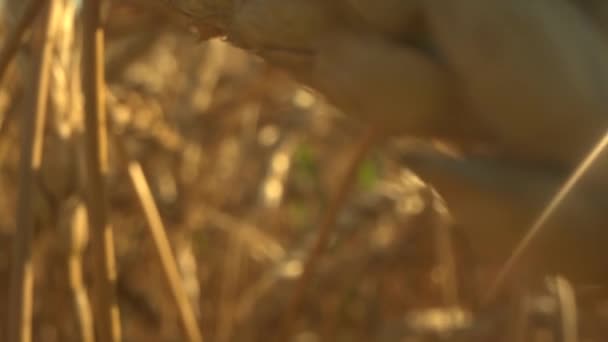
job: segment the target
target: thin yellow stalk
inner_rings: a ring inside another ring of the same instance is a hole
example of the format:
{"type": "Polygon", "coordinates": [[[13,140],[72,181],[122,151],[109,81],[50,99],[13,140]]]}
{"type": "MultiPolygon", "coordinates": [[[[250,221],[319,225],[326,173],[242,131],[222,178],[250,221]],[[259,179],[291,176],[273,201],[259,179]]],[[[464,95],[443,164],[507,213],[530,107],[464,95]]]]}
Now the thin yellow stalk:
{"type": "Polygon", "coordinates": [[[193,310],[188,300],[188,297],[183,288],[181,278],[178,270],[176,261],[166,234],[165,228],[147,181],[139,163],[135,161],[129,161],[128,166],[129,176],[145,215],[161,265],[166,280],[178,310],[181,323],[188,341],[195,342],[202,342],[203,338],[193,310]]]}

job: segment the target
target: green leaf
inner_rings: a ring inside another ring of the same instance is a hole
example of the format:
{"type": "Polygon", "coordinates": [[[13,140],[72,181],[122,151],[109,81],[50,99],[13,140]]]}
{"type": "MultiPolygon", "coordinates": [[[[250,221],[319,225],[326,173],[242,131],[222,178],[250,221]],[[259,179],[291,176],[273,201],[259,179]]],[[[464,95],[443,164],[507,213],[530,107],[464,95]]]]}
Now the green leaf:
{"type": "Polygon", "coordinates": [[[364,191],[370,191],[375,185],[379,178],[379,172],[377,164],[371,159],[365,159],[359,167],[358,172],[357,183],[359,188],[364,191]]]}

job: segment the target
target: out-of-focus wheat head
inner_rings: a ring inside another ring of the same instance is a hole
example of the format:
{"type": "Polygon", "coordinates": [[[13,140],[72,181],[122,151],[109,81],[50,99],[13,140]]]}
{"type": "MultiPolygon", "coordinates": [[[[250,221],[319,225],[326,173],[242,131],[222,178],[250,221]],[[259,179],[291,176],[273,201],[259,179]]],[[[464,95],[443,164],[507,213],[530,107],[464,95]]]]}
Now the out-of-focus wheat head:
{"type": "Polygon", "coordinates": [[[51,62],[51,76],[49,81],[53,90],[49,95],[49,119],[52,129],[51,134],[46,140],[47,153],[44,154],[41,172],[42,185],[57,199],[65,199],[75,188],[77,179],[73,176],[76,171],[76,161],[73,151],[72,138],[73,131],[77,128],[80,112],[79,94],[80,88],[75,86],[74,74],[78,68],[77,44],[74,40],[75,34],[74,17],[76,13],[76,6],[73,0],[66,0],[58,2],[56,23],[52,42],[54,57],[51,62]]]}
{"type": "Polygon", "coordinates": [[[74,104],[74,92],[71,88],[72,84],[71,74],[72,70],[76,68],[75,52],[74,29],[74,19],[76,8],[74,1],[65,1],[61,4],[62,12],[62,19],[57,21],[57,30],[53,44],[53,48],[56,56],[52,61],[51,76],[52,87],[56,90],[49,94],[50,98],[51,110],[53,115],[52,124],[56,133],[65,140],[70,136],[72,128],[73,112],[77,109],[72,107],[74,104]]]}

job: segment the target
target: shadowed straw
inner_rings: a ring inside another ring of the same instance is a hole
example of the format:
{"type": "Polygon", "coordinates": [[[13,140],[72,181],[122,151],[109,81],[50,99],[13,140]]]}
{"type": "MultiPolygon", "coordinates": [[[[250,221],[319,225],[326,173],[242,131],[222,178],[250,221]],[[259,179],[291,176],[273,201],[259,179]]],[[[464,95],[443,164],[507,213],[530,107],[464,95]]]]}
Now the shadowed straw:
{"type": "Polygon", "coordinates": [[[30,0],[23,14],[18,21],[9,35],[0,54],[0,79],[3,78],[8,66],[15,56],[26,32],[32,25],[34,20],[41,10],[42,6],[46,1],[40,0],[30,0]]]}
{"type": "MultiPolygon", "coordinates": [[[[49,83],[53,21],[57,2],[53,0],[48,2],[45,15],[44,35],[42,39],[41,51],[37,56],[36,66],[37,70],[35,87],[31,106],[22,118],[22,140],[21,145],[19,191],[16,218],[16,231],[14,245],[9,303],[10,321],[8,325],[8,342],[29,342],[32,338],[33,285],[34,279],[32,260],[32,243],[34,227],[34,184],[40,169],[42,158],[42,150],[46,117],[49,83]]],[[[26,20],[21,20],[22,34],[29,25],[25,24],[26,20]]],[[[35,11],[30,8],[30,16],[35,18],[35,11]]],[[[14,38],[17,43],[21,40],[14,38]]]]}
{"type": "Polygon", "coordinates": [[[94,305],[96,317],[98,340],[106,342],[119,342],[121,338],[120,316],[116,300],[115,286],[116,278],[116,270],[112,230],[107,221],[107,207],[106,190],[104,184],[108,169],[107,142],[104,84],[104,37],[101,18],[101,0],[84,0],[82,9],[83,19],[82,85],[85,115],[85,136],[86,190],[89,222],[91,237],[91,247],[94,263],[94,305]]]}

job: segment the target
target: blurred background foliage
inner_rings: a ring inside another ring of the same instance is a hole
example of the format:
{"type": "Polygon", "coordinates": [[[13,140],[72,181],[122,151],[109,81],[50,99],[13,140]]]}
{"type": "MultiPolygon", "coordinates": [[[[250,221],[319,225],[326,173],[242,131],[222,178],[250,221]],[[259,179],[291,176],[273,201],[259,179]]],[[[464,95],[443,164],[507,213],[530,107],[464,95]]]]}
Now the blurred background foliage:
{"type": "MultiPolygon", "coordinates": [[[[114,1],[107,15],[107,103],[110,122],[110,176],[108,181],[111,223],[114,229],[118,272],[118,295],[125,341],[182,341],[176,311],[162,277],[143,215],[120,161],[121,149],[141,163],[166,226],[186,289],[208,341],[264,341],[277,330],[305,257],[315,239],[319,221],[347,168],[365,128],[270,66],[218,39],[201,43],[189,29],[187,20],[143,0],[114,1]]],[[[475,297],[476,269],[464,243],[455,236],[457,283],[459,313],[452,317],[449,311],[425,311],[447,307],[441,273],[446,272],[436,251],[435,231],[443,222],[435,207],[442,203],[426,185],[396,161],[387,146],[376,146],[357,167],[357,183],[340,212],[328,249],[316,269],[294,328],[296,341],[427,341],[430,337],[412,332],[417,324],[435,332],[449,329],[449,324],[469,324],[466,314],[475,297]],[[428,319],[406,319],[416,313],[431,313],[428,319]]],[[[78,341],[78,328],[69,285],[67,254],[80,159],[66,138],[78,124],[79,100],[77,61],[78,42],[69,39],[70,25],[65,20],[54,48],[50,115],[36,207],[34,341],[78,341]]],[[[17,195],[19,130],[18,119],[26,107],[28,90],[19,72],[19,63],[13,63],[0,89],[0,294],[8,293],[12,239],[15,225],[15,200],[17,195]]],[[[476,327],[467,340],[496,340],[494,333],[483,332],[483,324],[476,327]]],[[[7,316],[4,294],[0,302],[0,336],[5,336],[7,316]]],[[[4,37],[13,13],[5,9],[2,31],[4,37]]],[[[598,336],[599,325],[590,324],[588,336],[598,336]]],[[[85,282],[90,283],[90,275],[85,266],[85,282]]]]}

